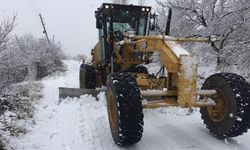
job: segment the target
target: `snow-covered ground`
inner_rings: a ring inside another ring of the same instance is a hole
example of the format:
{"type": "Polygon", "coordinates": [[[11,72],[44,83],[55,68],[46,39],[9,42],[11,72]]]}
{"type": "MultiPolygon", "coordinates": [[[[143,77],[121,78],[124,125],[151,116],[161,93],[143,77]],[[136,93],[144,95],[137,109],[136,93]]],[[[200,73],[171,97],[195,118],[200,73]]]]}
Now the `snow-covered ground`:
{"type": "Polygon", "coordinates": [[[249,141],[250,133],[245,134],[236,138],[232,138],[225,140],[219,140],[213,137],[206,128],[201,119],[198,111],[196,111],[190,115],[187,115],[187,110],[175,108],[163,108],[152,110],[144,110],[144,132],[142,140],[138,144],[125,148],[120,148],[114,144],[110,133],[105,103],[105,97],[103,93],[99,95],[98,102],[93,96],[85,95],[78,99],[66,99],[59,104],[58,103],[58,86],[71,87],[78,87],[78,71],[80,63],[75,61],[64,61],[68,67],[68,70],[65,75],[47,78],[42,81],[44,85],[44,96],[40,103],[36,107],[35,120],[35,124],[31,126],[28,133],[22,137],[12,139],[9,145],[9,149],[22,150],[103,150],[101,149],[110,150],[124,149],[139,150],[161,150],[165,149],[178,150],[185,150],[187,149],[194,150],[249,150],[250,148],[249,141]]]}

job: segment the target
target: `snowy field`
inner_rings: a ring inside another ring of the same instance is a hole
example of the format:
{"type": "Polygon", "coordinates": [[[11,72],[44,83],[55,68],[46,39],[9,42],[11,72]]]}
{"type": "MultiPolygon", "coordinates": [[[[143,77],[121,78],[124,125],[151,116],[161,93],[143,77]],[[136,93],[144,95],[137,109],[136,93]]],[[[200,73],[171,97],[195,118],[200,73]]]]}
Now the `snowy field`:
{"type": "Polygon", "coordinates": [[[64,61],[68,67],[68,71],[64,75],[47,78],[42,81],[44,85],[44,96],[40,103],[36,106],[35,119],[35,124],[29,127],[29,132],[22,137],[12,139],[8,147],[9,149],[22,150],[106,150],[115,150],[119,149],[140,150],[161,150],[165,149],[174,150],[242,150],[249,150],[250,148],[249,141],[250,133],[245,134],[236,138],[232,138],[225,140],[219,140],[213,137],[206,128],[201,119],[198,111],[196,111],[190,115],[187,115],[187,110],[175,108],[162,108],[154,110],[144,110],[144,131],[142,140],[138,144],[125,148],[121,148],[115,145],[112,139],[109,127],[104,94],[99,95],[98,102],[95,98],[88,95],[84,95],[79,99],[66,99],[59,104],[58,101],[58,87],[62,86],[67,87],[78,87],[78,74],[80,63],[75,61],[64,61]]]}

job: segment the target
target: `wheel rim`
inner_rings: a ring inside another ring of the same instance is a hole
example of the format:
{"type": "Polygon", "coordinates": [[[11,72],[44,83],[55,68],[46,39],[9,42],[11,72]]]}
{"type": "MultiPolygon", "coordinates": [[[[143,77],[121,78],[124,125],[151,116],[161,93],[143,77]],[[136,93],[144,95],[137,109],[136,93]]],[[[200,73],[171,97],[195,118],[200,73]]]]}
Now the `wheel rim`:
{"type": "Polygon", "coordinates": [[[109,119],[110,125],[112,129],[114,129],[116,125],[115,121],[116,119],[115,103],[112,92],[110,90],[108,93],[108,105],[109,119]]]}
{"type": "Polygon", "coordinates": [[[207,108],[208,113],[210,118],[215,122],[219,122],[223,120],[226,117],[227,113],[227,103],[226,98],[224,94],[221,90],[215,90],[217,91],[217,95],[212,99],[216,102],[216,106],[210,107],[207,108]]]}

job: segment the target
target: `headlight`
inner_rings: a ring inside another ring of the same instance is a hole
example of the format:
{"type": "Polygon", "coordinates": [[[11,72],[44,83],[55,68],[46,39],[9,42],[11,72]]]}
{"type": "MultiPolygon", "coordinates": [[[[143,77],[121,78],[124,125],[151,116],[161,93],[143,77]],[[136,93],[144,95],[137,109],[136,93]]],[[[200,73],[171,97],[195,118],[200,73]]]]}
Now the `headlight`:
{"type": "Polygon", "coordinates": [[[142,11],[145,11],[145,8],[142,8],[142,11]]]}
{"type": "Polygon", "coordinates": [[[209,38],[211,42],[215,42],[219,40],[217,35],[213,35],[215,34],[211,35],[210,36],[209,38]]]}

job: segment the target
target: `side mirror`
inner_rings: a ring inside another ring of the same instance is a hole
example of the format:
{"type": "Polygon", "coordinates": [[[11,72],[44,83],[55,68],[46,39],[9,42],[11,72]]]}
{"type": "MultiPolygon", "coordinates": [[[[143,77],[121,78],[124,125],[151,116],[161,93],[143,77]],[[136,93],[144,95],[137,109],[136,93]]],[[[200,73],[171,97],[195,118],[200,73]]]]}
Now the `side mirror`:
{"type": "Polygon", "coordinates": [[[99,20],[97,20],[96,23],[96,28],[98,29],[102,29],[102,22],[99,20]]]}
{"type": "Polygon", "coordinates": [[[157,16],[154,12],[154,14],[150,13],[149,26],[149,30],[151,31],[155,31],[157,25],[155,24],[157,24],[156,21],[157,16]]]}
{"type": "Polygon", "coordinates": [[[95,11],[96,25],[97,30],[98,29],[102,29],[102,17],[103,17],[100,11],[95,11]]]}

